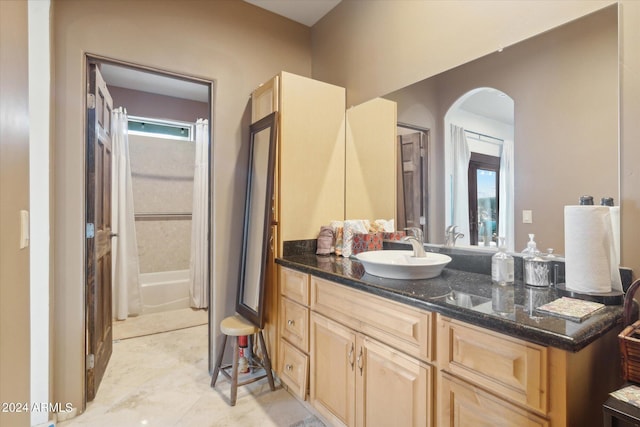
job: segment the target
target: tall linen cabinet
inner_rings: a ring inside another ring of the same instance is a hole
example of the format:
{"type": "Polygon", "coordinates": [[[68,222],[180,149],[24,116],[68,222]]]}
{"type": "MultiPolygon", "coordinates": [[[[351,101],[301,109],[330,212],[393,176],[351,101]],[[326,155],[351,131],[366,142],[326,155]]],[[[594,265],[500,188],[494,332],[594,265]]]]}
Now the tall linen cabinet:
{"type": "MultiPolygon", "coordinates": [[[[277,158],[273,207],[273,235],[270,267],[267,272],[266,318],[265,335],[273,366],[283,381],[295,389],[303,399],[307,393],[306,377],[303,384],[293,384],[282,372],[284,365],[280,359],[283,345],[297,354],[296,362],[307,365],[299,368],[306,373],[308,369],[308,346],[303,345],[297,340],[289,340],[288,336],[280,337],[278,330],[278,313],[286,306],[289,312],[295,312],[297,324],[290,325],[295,329],[300,322],[308,322],[309,316],[308,302],[290,297],[285,290],[282,296],[278,284],[278,272],[274,260],[283,254],[283,242],[290,241],[316,239],[321,225],[326,225],[332,220],[344,219],[345,151],[345,120],[346,92],[344,88],[286,72],[281,72],[252,92],[252,123],[274,111],[278,111],[277,158]]],[[[300,332],[308,334],[308,329],[300,332]]]]}

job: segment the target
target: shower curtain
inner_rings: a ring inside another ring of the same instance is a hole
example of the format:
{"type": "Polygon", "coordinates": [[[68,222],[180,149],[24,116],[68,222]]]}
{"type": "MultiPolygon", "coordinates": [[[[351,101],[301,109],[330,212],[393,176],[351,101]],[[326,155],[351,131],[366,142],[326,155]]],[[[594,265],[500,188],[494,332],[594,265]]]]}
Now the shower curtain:
{"type": "Polygon", "coordinates": [[[137,315],[142,313],[141,291],[139,281],[139,266],[135,226],[131,172],[129,156],[128,125],[128,117],[125,109],[119,107],[112,112],[112,151],[113,155],[112,176],[112,232],[117,234],[112,240],[112,285],[114,317],[119,320],[124,320],[130,315],[137,315]]]}
{"type": "Polygon", "coordinates": [[[502,149],[499,176],[499,181],[500,191],[499,198],[500,202],[498,223],[499,221],[499,236],[503,236],[506,238],[507,250],[513,252],[515,248],[515,232],[514,215],[510,213],[514,212],[514,176],[513,172],[514,152],[514,146],[513,141],[505,140],[502,145],[502,149]]]}
{"type": "Polygon", "coordinates": [[[190,266],[190,305],[194,308],[208,308],[207,286],[208,280],[208,204],[208,174],[209,132],[208,119],[197,119],[195,133],[195,162],[192,219],[191,253],[190,266]]]}
{"type": "Polygon", "coordinates": [[[453,178],[452,193],[453,209],[452,211],[453,221],[452,225],[458,226],[458,231],[465,235],[458,241],[462,244],[470,245],[469,212],[468,174],[470,153],[464,128],[451,124],[451,134],[453,162],[453,178]]]}

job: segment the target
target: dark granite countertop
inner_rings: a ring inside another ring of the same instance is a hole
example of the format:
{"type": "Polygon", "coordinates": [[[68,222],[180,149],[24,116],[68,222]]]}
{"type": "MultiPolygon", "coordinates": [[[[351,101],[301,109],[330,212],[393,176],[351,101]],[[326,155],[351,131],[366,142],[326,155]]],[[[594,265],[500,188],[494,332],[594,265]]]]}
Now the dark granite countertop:
{"type": "Polygon", "coordinates": [[[445,268],[440,277],[424,280],[400,280],[380,278],[366,273],[361,263],[355,259],[336,256],[318,256],[312,253],[288,254],[276,260],[278,264],[376,295],[434,312],[491,330],[539,344],[577,352],[616,326],[621,328],[622,305],[608,305],[580,323],[549,315],[543,315],[534,309],[559,297],[555,288],[533,288],[517,283],[512,287],[492,286],[490,275],[449,268],[445,268]],[[512,297],[513,304],[509,303],[512,297]]]}

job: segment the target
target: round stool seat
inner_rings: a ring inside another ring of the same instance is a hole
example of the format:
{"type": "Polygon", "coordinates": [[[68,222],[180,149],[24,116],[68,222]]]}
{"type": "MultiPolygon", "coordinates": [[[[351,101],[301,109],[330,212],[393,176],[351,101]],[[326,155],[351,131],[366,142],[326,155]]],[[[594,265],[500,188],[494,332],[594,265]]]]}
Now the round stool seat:
{"type": "Polygon", "coordinates": [[[237,315],[226,317],[220,324],[220,329],[222,333],[228,336],[240,336],[251,335],[256,334],[260,329],[240,315],[236,314],[237,315]]]}

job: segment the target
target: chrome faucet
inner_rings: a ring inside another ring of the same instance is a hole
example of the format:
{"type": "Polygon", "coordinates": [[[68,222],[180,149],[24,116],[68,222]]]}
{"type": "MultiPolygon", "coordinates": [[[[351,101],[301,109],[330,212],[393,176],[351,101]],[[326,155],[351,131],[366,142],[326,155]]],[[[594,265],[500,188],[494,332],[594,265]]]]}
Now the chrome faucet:
{"type": "Polygon", "coordinates": [[[426,257],[426,253],[424,249],[423,233],[421,229],[417,227],[411,227],[403,229],[413,234],[403,237],[403,241],[408,241],[412,245],[414,257],[426,257]]]}
{"type": "Polygon", "coordinates": [[[456,231],[457,227],[456,225],[448,225],[450,226],[446,227],[445,234],[445,247],[454,247],[457,239],[465,236],[464,235],[464,234],[456,231]]]}

